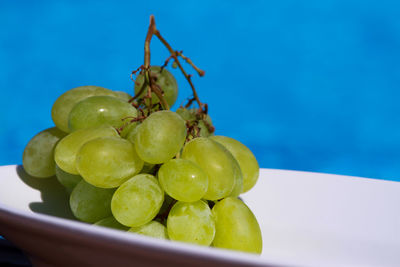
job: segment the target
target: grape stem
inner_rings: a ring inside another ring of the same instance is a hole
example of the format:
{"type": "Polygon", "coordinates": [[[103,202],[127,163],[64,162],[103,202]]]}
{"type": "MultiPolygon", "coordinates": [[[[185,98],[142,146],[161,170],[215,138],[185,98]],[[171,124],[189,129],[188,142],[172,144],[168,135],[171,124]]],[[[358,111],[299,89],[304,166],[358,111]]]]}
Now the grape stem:
{"type": "MultiPolygon", "coordinates": [[[[144,52],[144,64],[143,68],[142,68],[144,72],[145,82],[146,83],[148,84],[151,91],[151,92],[148,93],[154,92],[160,101],[164,109],[169,110],[169,106],[164,97],[162,91],[156,84],[153,77],[151,77],[150,73],[150,43],[153,36],[157,30],[156,28],[154,16],[152,14],[150,17],[150,23],[147,34],[145,39],[144,52]]],[[[150,98],[150,103],[152,102],[150,98]]]]}
{"type": "Polygon", "coordinates": [[[194,99],[195,99],[199,106],[200,110],[202,110],[204,105],[200,100],[196,91],[194,85],[191,80],[191,75],[187,74],[179,60],[178,57],[179,56],[181,57],[188,63],[198,72],[199,76],[204,76],[205,72],[194,65],[192,61],[188,58],[183,55],[182,51],[175,51],[166,40],[162,37],[160,32],[159,32],[156,28],[154,33],[158,38],[164,45],[167,48],[171,55],[170,57],[172,57],[190,85],[190,86],[192,90],[194,99]]]}
{"type": "Polygon", "coordinates": [[[178,57],[180,57],[193,67],[200,76],[204,76],[205,72],[199,68],[187,57],[183,55],[183,51],[178,51],[173,49],[169,43],[164,39],[160,32],[156,27],[154,15],[150,15],[150,23],[147,34],[146,33],[144,52],[145,52],[144,61],[144,65],[142,68],[144,71],[145,80],[148,84],[151,89],[151,91],[155,93],[160,100],[162,105],[165,109],[169,109],[169,107],[162,95],[162,90],[156,86],[155,82],[151,79],[150,74],[150,45],[153,35],[154,35],[160,40],[170,53],[170,57],[166,61],[163,66],[164,68],[172,58],[174,60],[191,87],[193,93],[193,97],[199,105],[199,112],[202,112],[204,105],[200,100],[197,93],[193,83],[192,84],[191,77],[192,75],[187,74],[180,62],[178,57]]]}

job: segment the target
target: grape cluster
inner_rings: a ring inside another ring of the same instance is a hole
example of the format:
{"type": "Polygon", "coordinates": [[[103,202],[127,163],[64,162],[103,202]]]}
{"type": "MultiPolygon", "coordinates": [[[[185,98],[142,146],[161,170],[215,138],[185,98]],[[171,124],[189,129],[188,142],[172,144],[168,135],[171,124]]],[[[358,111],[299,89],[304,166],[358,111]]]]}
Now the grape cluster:
{"type": "MultiPolygon", "coordinates": [[[[240,142],[228,137],[214,135],[211,119],[206,113],[199,113],[198,109],[181,107],[175,112],[163,109],[157,96],[146,97],[146,90],[141,92],[144,81],[143,75],[138,75],[135,85],[135,91],[138,97],[133,102],[130,95],[96,86],[81,86],[65,92],[54,103],[51,113],[55,127],[47,129],[34,136],[27,145],[23,154],[23,165],[26,172],[32,176],[40,178],[56,177],[70,195],[70,208],[77,219],[85,222],[154,237],[261,254],[262,245],[261,232],[255,217],[248,207],[238,198],[240,194],[249,190],[255,185],[259,174],[259,166],[252,152],[240,142]]],[[[151,72],[170,107],[176,101],[178,90],[174,76],[166,68],[152,67],[151,72]]]]}

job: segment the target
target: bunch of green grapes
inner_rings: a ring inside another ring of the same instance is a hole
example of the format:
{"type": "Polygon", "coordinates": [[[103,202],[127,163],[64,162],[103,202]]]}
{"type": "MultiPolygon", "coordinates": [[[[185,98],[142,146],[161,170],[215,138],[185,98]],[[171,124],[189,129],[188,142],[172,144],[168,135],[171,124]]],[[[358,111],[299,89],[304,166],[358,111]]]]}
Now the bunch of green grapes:
{"type": "MultiPolygon", "coordinates": [[[[55,126],[39,133],[27,144],[23,156],[23,165],[26,173],[38,178],[56,177],[70,195],[70,208],[77,219],[92,224],[159,238],[261,254],[262,246],[261,231],[255,216],[239,198],[240,194],[248,191],[256,184],[259,174],[259,166],[252,152],[240,142],[228,137],[214,135],[211,118],[197,109],[180,108],[175,112],[160,108],[146,110],[146,103],[152,107],[161,101],[156,97],[146,98],[147,87],[141,91],[144,79],[142,74],[137,77],[135,90],[138,95],[134,103],[128,94],[96,86],[84,86],[72,89],[61,95],[54,103],[51,113],[55,126]]],[[[157,77],[156,82],[171,107],[176,100],[178,91],[176,80],[168,70],[158,67],[151,67],[157,77]]]]}

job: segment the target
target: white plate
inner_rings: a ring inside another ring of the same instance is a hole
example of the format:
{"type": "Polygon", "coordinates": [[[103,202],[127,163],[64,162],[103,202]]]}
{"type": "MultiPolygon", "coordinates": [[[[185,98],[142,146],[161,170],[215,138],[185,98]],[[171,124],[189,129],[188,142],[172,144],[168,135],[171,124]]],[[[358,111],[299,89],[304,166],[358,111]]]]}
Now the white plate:
{"type": "Polygon", "coordinates": [[[2,166],[0,170],[0,233],[26,251],[38,266],[85,266],[95,262],[97,266],[122,266],[128,262],[136,266],[275,266],[400,266],[400,182],[395,182],[354,177],[305,172],[262,169],[258,184],[249,192],[241,196],[255,214],[261,226],[263,237],[263,253],[260,257],[248,254],[154,239],[86,224],[43,214],[48,214],[71,218],[67,203],[67,197],[62,187],[53,179],[37,179],[27,176],[21,166],[2,166]]]}

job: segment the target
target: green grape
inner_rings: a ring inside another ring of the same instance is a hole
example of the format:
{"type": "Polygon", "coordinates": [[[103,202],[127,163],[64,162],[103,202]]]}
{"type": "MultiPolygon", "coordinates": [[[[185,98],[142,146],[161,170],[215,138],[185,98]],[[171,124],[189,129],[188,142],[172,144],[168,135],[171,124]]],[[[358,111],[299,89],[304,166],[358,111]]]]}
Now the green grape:
{"type": "Polygon", "coordinates": [[[198,126],[200,130],[200,136],[203,137],[208,137],[213,135],[213,134],[206,125],[211,126],[212,126],[211,118],[210,118],[208,114],[205,120],[200,120],[198,124],[198,126]]]}
{"type": "Polygon", "coordinates": [[[232,166],[233,170],[234,173],[238,175],[233,176],[235,177],[235,185],[232,191],[229,196],[233,197],[237,197],[242,193],[243,189],[243,176],[239,165],[237,161],[235,159],[234,162],[232,166]]]}
{"type": "Polygon", "coordinates": [[[54,157],[55,161],[60,168],[64,171],[69,173],[77,175],[79,174],[76,168],[76,156],[78,152],[82,145],[91,140],[95,139],[99,137],[112,136],[119,136],[116,130],[110,126],[103,126],[101,127],[91,128],[78,130],[68,135],[61,140],[60,141],[55,148],[54,157]]]}
{"type": "Polygon", "coordinates": [[[127,227],[121,224],[112,216],[105,218],[100,220],[95,223],[94,224],[94,225],[106,227],[115,229],[124,231],[128,231],[129,227],[127,227]]]}
{"type": "Polygon", "coordinates": [[[190,109],[179,107],[176,111],[177,114],[180,115],[183,120],[187,121],[192,122],[196,120],[196,117],[194,113],[189,110],[190,109]]]}
{"type": "Polygon", "coordinates": [[[123,100],[128,101],[133,98],[132,97],[130,94],[129,94],[123,91],[114,91],[115,97],[119,98],[123,100]]]}
{"type": "MultiPolygon", "coordinates": [[[[124,138],[129,141],[133,144],[134,144],[134,139],[137,132],[138,126],[137,128],[135,124],[135,127],[131,127],[128,131],[127,133],[126,131],[126,135],[124,138]]],[[[156,165],[150,163],[144,162],[144,164],[142,170],[141,169],[140,173],[147,173],[152,174],[156,165]]],[[[122,132],[121,135],[122,137],[122,132]]]]}
{"type": "Polygon", "coordinates": [[[207,246],[211,244],[215,235],[215,223],[209,206],[203,201],[199,200],[199,201],[187,203],[178,201],[172,208],[168,216],[167,223],[167,229],[169,238],[173,240],[192,243],[207,246]]]}
{"type": "Polygon", "coordinates": [[[132,227],[137,227],[145,224],[151,221],[158,213],[164,201],[164,193],[157,180],[154,176],[147,174],[138,174],[121,185],[116,191],[112,199],[111,206],[112,212],[114,216],[121,224],[132,227]]]}
{"type": "Polygon", "coordinates": [[[69,194],[70,193],[71,193],[74,188],[82,179],[83,178],[79,175],[76,175],[68,173],[64,171],[59,167],[56,164],[56,177],[59,182],[65,187],[69,194]]]}
{"type": "Polygon", "coordinates": [[[92,96],[81,101],[74,106],[71,111],[68,118],[69,128],[71,132],[81,129],[100,126],[104,124],[119,128],[125,124],[125,120],[130,120],[137,117],[137,110],[129,103],[118,98],[110,96],[92,96]]]}
{"type": "Polygon", "coordinates": [[[30,175],[39,178],[46,178],[54,176],[55,174],[54,148],[59,140],[65,136],[66,134],[55,127],[44,130],[39,133],[32,138],[29,142],[25,148],[23,155],[23,166],[25,171],[30,175]]]}
{"type": "Polygon", "coordinates": [[[73,190],[70,196],[70,206],[73,213],[75,217],[84,222],[93,223],[98,221],[104,218],[111,216],[111,210],[110,206],[112,197],[115,190],[113,189],[106,189],[95,187],[88,183],[84,180],[80,181],[73,190]]]}
{"type": "Polygon", "coordinates": [[[133,144],[126,140],[119,137],[100,137],[86,142],[79,150],[76,157],[76,166],[79,173],[87,182],[95,186],[103,188],[112,188],[117,187],[136,174],[139,173],[143,166],[143,162],[137,155],[133,144]]]}
{"type": "MultiPolygon", "coordinates": [[[[162,89],[164,98],[170,107],[174,104],[177,98],[178,94],[178,88],[177,83],[173,75],[165,68],[161,70],[161,67],[157,66],[150,67],[151,75],[156,77],[156,84],[162,89]]],[[[139,74],[135,82],[135,94],[138,94],[144,82],[144,74],[139,74]]],[[[158,98],[153,92],[152,97],[152,103],[154,104],[160,101],[158,98]]],[[[147,92],[146,88],[139,97],[142,98],[147,92]]]]}
{"type": "Polygon", "coordinates": [[[237,184],[240,184],[240,180],[243,179],[239,167],[235,167],[236,161],[228,150],[218,143],[210,139],[202,137],[194,139],[186,144],[182,152],[182,158],[190,160],[196,163],[204,170],[208,177],[208,188],[206,193],[203,198],[209,200],[217,200],[229,196],[235,189],[237,184]]]}
{"type": "Polygon", "coordinates": [[[215,220],[216,230],[213,246],[216,247],[237,250],[248,252],[261,254],[262,250],[262,239],[260,227],[254,215],[251,211],[240,199],[229,197],[220,201],[213,207],[212,212],[215,220]]]}
{"type": "Polygon", "coordinates": [[[191,161],[183,159],[173,159],[162,165],[158,172],[158,176],[160,184],[166,193],[175,199],[186,202],[192,202],[200,200],[204,196],[207,191],[208,185],[208,178],[206,173],[195,163],[191,161]]]}
{"type": "MultiPolygon", "coordinates": [[[[208,127],[206,125],[213,126],[211,118],[208,113],[207,115],[206,113],[205,118],[199,120],[198,125],[198,126],[200,130],[200,137],[208,137],[212,135],[214,134],[210,132],[208,127]]],[[[197,113],[197,109],[193,108],[189,110],[191,111],[190,112],[195,115],[197,113]]]]}
{"type": "MultiPolygon", "coordinates": [[[[208,137],[214,134],[210,132],[210,131],[207,125],[212,126],[212,122],[210,116],[207,114],[204,119],[199,118],[198,119],[196,115],[197,113],[197,109],[191,108],[193,109],[181,108],[183,107],[176,109],[176,113],[181,116],[182,119],[188,122],[192,125],[196,125],[199,129],[199,136],[202,137],[208,137]]],[[[191,139],[195,136],[189,136],[190,140],[191,139]]]]}
{"type": "Polygon", "coordinates": [[[133,144],[134,144],[135,136],[137,133],[139,127],[136,127],[139,125],[135,122],[127,125],[126,126],[123,131],[122,130],[121,137],[122,137],[129,141],[133,144]]]}
{"type": "Polygon", "coordinates": [[[55,102],[52,107],[51,114],[53,121],[58,128],[65,132],[69,132],[68,121],[68,117],[70,112],[75,105],[80,101],[88,97],[92,96],[101,95],[116,96],[116,93],[111,90],[102,87],[96,86],[79,86],[81,87],[74,88],[66,92],[59,97],[55,102]]]}
{"type": "Polygon", "coordinates": [[[223,136],[214,136],[210,138],[223,145],[227,150],[229,150],[237,161],[241,169],[243,176],[243,188],[242,193],[249,191],[256,183],[258,179],[259,175],[259,166],[257,161],[255,157],[251,151],[243,144],[235,139],[223,136]]]}
{"type": "Polygon", "coordinates": [[[133,141],[137,152],[140,158],[141,158],[146,162],[154,164],[158,164],[163,163],[174,157],[180,150],[185,142],[186,134],[186,129],[185,122],[175,112],[169,111],[159,111],[152,114],[139,125],[133,141]]]}
{"type": "Polygon", "coordinates": [[[167,231],[166,227],[162,224],[156,221],[152,221],[144,225],[136,227],[133,227],[127,231],[134,233],[148,236],[161,239],[168,239],[167,231]]]}

